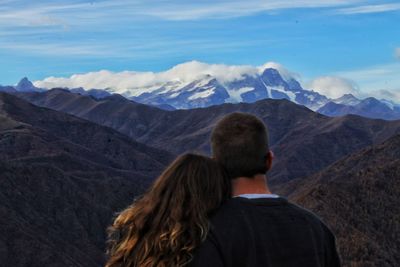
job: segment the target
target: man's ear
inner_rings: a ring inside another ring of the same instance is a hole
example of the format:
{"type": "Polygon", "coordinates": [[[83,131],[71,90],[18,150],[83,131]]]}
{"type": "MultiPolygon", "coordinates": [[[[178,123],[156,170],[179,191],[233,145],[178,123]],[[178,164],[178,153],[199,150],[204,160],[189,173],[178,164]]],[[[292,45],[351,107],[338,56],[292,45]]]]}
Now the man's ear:
{"type": "Polygon", "coordinates": [[[274,155],[272,151],[270,149],[267,153],[266,162],[267,171],[271,169],[273,160],[274,159],[274,155]]]}

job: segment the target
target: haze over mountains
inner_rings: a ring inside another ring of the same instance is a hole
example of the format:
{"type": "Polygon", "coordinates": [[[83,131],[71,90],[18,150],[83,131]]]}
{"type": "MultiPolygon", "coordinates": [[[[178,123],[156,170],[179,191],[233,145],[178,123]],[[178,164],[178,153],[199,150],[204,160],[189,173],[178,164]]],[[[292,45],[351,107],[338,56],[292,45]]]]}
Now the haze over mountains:
{"type": "Polygon", "coordinates": [[[399,149],[400,120],[386,121],[351,115],[334,118],[325,116],[288,100],[263,99],[252,103],[224,104],[203,108],[166,111],[155,107],[137,103],[119,95],[111,95],[98,99],[90,95],[82,95],[63,89],[54,89],[41,92],[20,92],[0,93],[0,237],[0,261],[12,266],[100,266],[104,261],[105,228],[110,223],[113,214],[129,204],[137,196],[142,193],[156,175],[177,155],[186,151],[198,151],[209,153],[209,135],[216,122],[226,114],[237,111],[255,114],[269,126],[271,147],[276,157],[269,178],[274,190],[313,210],[329,224],[337,235],[345,266],[393,266],[400,261],[396,255],[399,246],[400,222],[397,217],[398,211],[399,149]]]}
{"type": "Polygon", "coordinates": [[[178,109],[187,109],[217,105],[225,103],[251,103],[264,99],[286,99],[294,103],[302,105],[327,116],[341,116],[347,114],[354,114],[367,117],[391,120],[400,119],[400,105],[384,99],[379,100],[372,97],[364,99],[358,99],[352,95],[348,94],[336,99],[332,99],[315,91],[303,88],[301,84],[296,80],[296,76],[277,63],[268,63],[260,67],[242,66],[212,65],[194,61],[177,65],[167,71],[158,73],[148,72],[128,72],[114,73],[107,71],[103,71],[74,75],[69,78],[61,78],[51,77],[35,82],[36,87],[25,78],[15,87],[9,86],[0,87],[0,91],[17,91],[22,92],[47,90],[55,87],[68,89],[72,92],[84,95],[91,95],[97,98],[102,98],[117,93],[131,100],[169,110],[178,109]]]}

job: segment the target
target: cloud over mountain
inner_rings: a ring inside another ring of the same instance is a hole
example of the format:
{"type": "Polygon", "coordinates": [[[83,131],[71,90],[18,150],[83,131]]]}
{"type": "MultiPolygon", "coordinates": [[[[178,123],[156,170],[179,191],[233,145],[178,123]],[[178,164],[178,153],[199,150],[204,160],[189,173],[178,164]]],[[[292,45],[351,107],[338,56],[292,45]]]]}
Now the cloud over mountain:
{"type": "Polygon", "coordinates": [[[56,77],[48,77],[43,80],[34,82],[35,86],[42,88],[66,87],[71,88],[82,87],[86,89],[97,88],[99,89],[110,88],[116,89],[117,91],[142,87],[148,87],[155,86],[170,81],[190,82],[208,75],[215,77],[220,83],[225,83],[243,79],[245,75],[254,76],[261,73],[266,68],[276,68],[286,80],[295,75],[276,62],[268,62],[261,66],[241,65],[209,64],[197,61],[191,61],[185,63],[179,64],[166,71],[158,72],[143,72],[129,71],[115,72],[104,70],[82,74],[74,74],[68,78],[56,77]]]}
{"type": "Polygon", "coordinates": [[[310,82],[309,87],[313,90],[321,94],[331,98],[336,98],[340,97],[345,94],[358,94],[358,89],[356,84],[350,80],[339,77],[331,76],[323,76],[315,79],[310,82]]]}
{"type": "Polygon", "coordinates": [[[391,100],[395,102],[400,102],[400,88],[397,90],[389,90],[383,89],[372,92],[371,91],[371,95],[372,95],[378,98],[382,98],[391,100]]]}
{"type": "Polygon", "coordinates": [[[370,69],[338,73],[327,76],[322,76],[302,85],[300,75],[289,70],[279,63],[269,62],[259,66],[243,65],[209,64],[197,61],[190,61],[174,66],[168,70],[157,72],[146,71],[148,72],[129,71],[115,72],[104,70],[73,75],[69,77],[49,77],[34,83],[38,88],[65,88],[85,94],[94,94],[97,98],[116,93],[134,101],[155,106],[182,109],[204,107],[226,103],[251,102],[266,98],[279,99],[284,98],[298,104],[304,105],[313,110],[317,110],[328,103],[330,99],[336,99],[348,94],[353,95],[361,99],[373,96],[377,98],[391,100],[385,102],[390,108],[400,101],[400,97],[396,89],[376,84],[369,90],[365,90],[365,85],[359,90],[360,81],[367,83],[372,75],[378,77],[383,81],[390,80],[397,69],[398,64],[370,69]]]}

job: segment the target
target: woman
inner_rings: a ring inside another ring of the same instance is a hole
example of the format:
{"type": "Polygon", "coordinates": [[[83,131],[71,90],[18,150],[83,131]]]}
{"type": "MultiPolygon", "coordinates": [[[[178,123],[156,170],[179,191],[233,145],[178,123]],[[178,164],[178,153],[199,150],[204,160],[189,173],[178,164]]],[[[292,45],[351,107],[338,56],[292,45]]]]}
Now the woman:
{"type": "Polygon", "coordinates": [[[158,178],[146,193],[118,215],[113,224],[109,229],[109,243],[107,267],[124,266],[134,267],[167,266],[185,266],[191,261],[194,251],[207,236],[209,224],[208,218],[230,195],[229,181],[219,164],[207,157],[191,154],[186,154],[177,158],[158,178]]]}

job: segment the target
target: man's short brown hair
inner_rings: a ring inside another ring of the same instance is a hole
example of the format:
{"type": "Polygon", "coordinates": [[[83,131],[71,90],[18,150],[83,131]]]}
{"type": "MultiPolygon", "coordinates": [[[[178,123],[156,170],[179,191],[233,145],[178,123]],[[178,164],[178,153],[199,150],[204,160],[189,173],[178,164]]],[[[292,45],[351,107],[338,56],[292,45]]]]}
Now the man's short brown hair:
{"type": "Polygon", "coordinates": [[[213,131],[211,137],[211,144],[213,157],[224,166],[231,179],[239,177],[252,177],[258,174],[265,174],[267,171],[266,161],[269,149],[267,129],[263,122],[255,116],[250,114],[236,112],[226,116],[219,121],[213,131]]]}

